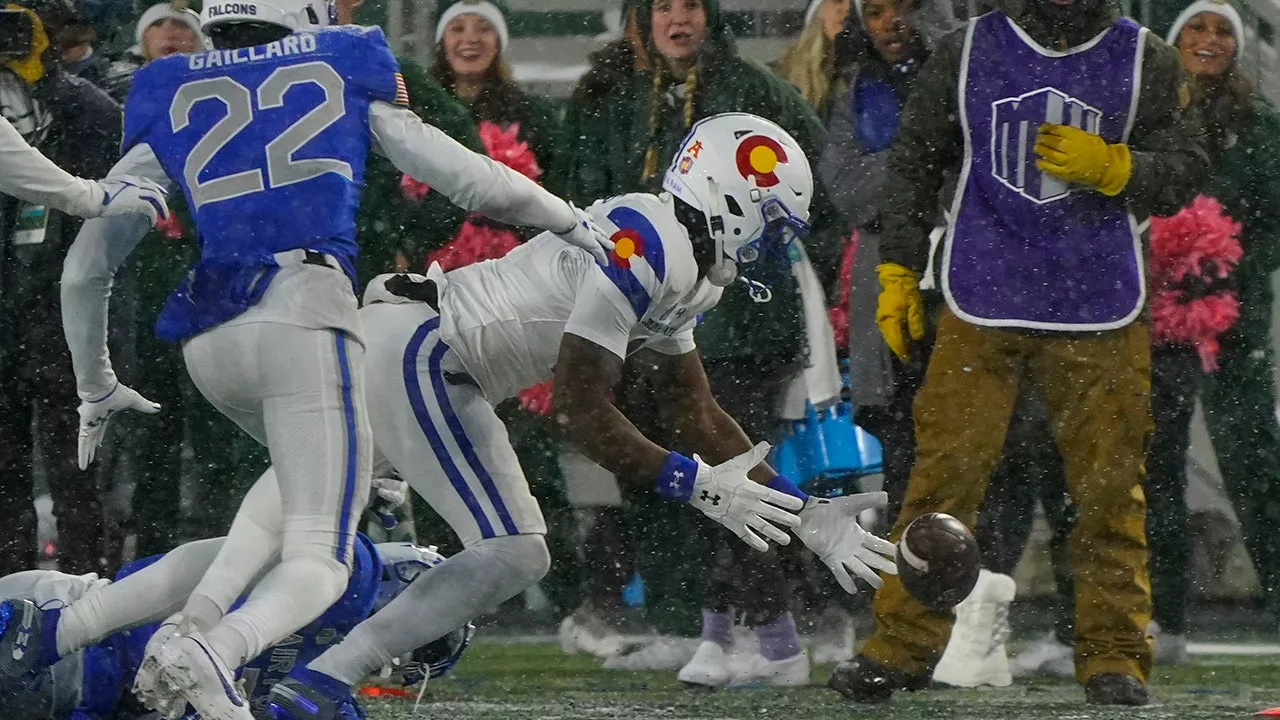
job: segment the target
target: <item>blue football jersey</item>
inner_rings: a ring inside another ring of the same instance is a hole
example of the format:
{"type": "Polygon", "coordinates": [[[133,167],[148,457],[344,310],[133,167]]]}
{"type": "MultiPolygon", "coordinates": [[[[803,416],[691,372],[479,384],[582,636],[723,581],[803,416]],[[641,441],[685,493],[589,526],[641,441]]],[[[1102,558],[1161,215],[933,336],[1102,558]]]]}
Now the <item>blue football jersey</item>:
{"type": "Polygon", "coordinates": [[[368,119],[369,105],[375,101],[408,104],[397,62],[380,29],[346,26],[294,34],[264,46],[172,56],[152,62],[136,73],[125,108],[123,151],[145,143],[153,150],[166,174],[182,189],[193,212],[201,251],[201,263],[169,322],[173,327],[160,335],[177,340],[233,317],[257,302],[265,288],[261,272],[276,267],[272,254],[293,249],[309,249],[335,256],[354,280],[356,213],[372,136],[368,119]]]}
{"type": "MultiPolygon", "coordinates": [[[[348,585],[341,598],[317,619],[250,662],[241,670],[246,696],[257,711],[263,710],[269,690],[298,664],[307,665],[373,613],[383,573],[383,564],[375,545],[365,534],[357,533],[352,571],[348,585]]],[[[113,635],[85,650],[80,710],[108,718],[118,711],[143,713],[129,691],[145,653],[145,646],[159,625],[151,624],[113,635]]],[[[163,556],[154,556],[128,563],[115,577],[119,581],[157,562],[163,556]]],[[[233,610],[243,603],[243,599],[233,606],[233,610]]]]}

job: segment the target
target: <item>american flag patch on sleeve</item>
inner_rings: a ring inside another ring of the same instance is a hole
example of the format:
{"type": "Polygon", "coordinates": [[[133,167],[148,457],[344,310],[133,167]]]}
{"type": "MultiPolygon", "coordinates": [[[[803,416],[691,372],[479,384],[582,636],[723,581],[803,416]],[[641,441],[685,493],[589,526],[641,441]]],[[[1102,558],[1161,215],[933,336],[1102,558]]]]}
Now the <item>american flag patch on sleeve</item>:
{"type": "Polygon", "coordinates": [[[402,74],[398,72],[395,75],[396,93],[394,103],[398,105],[405,106],[409,106],[409,96],[406,84],[402,74]]]}

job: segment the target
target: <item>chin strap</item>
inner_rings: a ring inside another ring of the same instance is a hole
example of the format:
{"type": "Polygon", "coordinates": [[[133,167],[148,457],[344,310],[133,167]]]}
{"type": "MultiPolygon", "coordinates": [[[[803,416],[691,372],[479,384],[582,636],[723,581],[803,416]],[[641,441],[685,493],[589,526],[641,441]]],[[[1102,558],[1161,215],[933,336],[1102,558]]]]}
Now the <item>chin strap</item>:
{"type": "Polygon", "coordinates": [[[710,283],[718,287],[727,287],[739,276],[735,261],[730,259],[725,249],[725,238],[726,230],[724,219],[727,209],[717,183],[712,178],[708,178],[710,203],[706,216],[709,234],[713,242],[714,261],[707,272],[707,278],[710,283]]]}
{"type": "Polygon", "coordinates": [[[757,303],[767,303],[771,301],[772,297],[772,292],[769,287],[759,282],[746,277],[741,277],[741,281],[748,286],[748,291],[752,300],[757,303]]]}

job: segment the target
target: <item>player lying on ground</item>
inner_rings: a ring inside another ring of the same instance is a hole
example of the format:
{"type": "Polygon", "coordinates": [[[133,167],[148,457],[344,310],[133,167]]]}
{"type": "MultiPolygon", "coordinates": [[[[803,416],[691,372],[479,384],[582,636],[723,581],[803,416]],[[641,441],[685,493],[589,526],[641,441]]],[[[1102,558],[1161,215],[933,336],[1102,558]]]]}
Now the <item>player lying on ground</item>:
{"type": "Polygon", "coordinates": [[[854,591],[853,573],[878,586],[877,569],[893,573],[892,545],[863,531],[856,522],[859,511],[885,502],[883,493],[827,501],[808,497],[762,462],[768,445],[755,446],[713,400],[694,342],[693,327],[699,314],[710,311],[738,271],[763,296],[770,271],[789,272],[786,255],[791,239],[804,234],[813,184],[807,162],[796,142],[773,123],[742,113],[707,118],[693,128],[667,178],[668,195],[631,194],[596,203],[588,211],[617,244],[606,265],[544,234],[500,259],[444,274],[379,276],[369,287],[362,312],[369,334],[368,366],[370,419],[377,449],[456,531],[466,548],[415,583],[386,609],[306,667],[299,666],[272,693],[273,718],[318,720],[353,717],[357,711],[350,687],[390,659],[443,634],[538,582],[549,567],[544,521],[493,405],[555,375],[555,416],[586,455],[623,478],[642,478],[668,499],[689,503],[763,551],[769,539],[785,545],[789,527],[828,564],[846,590],[854,591]],[[651,369],[667,392],[667,419],[692,457],[660,447],[642,435],[608,400],[627,357],[651,369]]]}
{"type": "MultiPolygon", "coordinates": [[[[113,582],[92,575],[74,576],[52,571],[33,570],[0,578],[0,617],[44,611],[46,617],[62,620],[44,625],[48,645],[33,643],[28,651],[38,653],[55,652],[56,661],[47,661],[42,670],[4,686],[0,693],[5,720],[137,720],[152,716],[129,692],[144,656],[144,647],[164,619],[182,606],[225,542],[220,538],[186,544],[165,555],[136,561],[123,568],[113,582]]],[[[386,605],[417,577],[445,560],[432,550],[404,543],[377,544],[358,533],[352,574],[343,595],[318,618],[281,643],[251,661],[239,673],[251,706],[263,716],[268,692],[295,664],[305,665],[348,633],[355,625],[386,605]]],[[[469,641],[474,628],[465,624],[434,643],[416,649],[399,674],[406,685],[443,675],[454,665],[469,641]]],[[[279,507],[278,499],[252,498],[256,501],[279,507]]],[[[170,709],[180,715],[186,710],[185,704],[170,709]]],[[[5,642],[7,655],[18,646],[5,642]]]]}
{"type": "MultiPolygon", "coordinates": [[[[270,538],[257,526],[237,527],[185,607],[153,636],[136,687],[152,706],[168,706],[184,698],[208,720],[250,720],[247,705],[227,680],[228,672],[308,623],[338,598],[350,574],[354,528],[370,479],[372,453],[364,397],[364,334],[354,291],[355,215],[368,153],[377,144],[400,170],[427,183],[459,205],[505,222],[541,227],[605,255],[585,215],[512,170],[463,147],[413,115],[395,59],[378,28],[327,27],[335,9],[329,0],[241,0],[204,3],[202,25],[216,50],[155,60],[136,73],[125,109],[124,156],[113,171],[180,185],[195,216],[202,258],[160,314],[157,335],[182,343],[187,369],[207,400],[271,450],[284,517],[270,538]],[[274,547],[281,557],[235,613],[229,610],[271,557],[274,547]]],[[[118,383],[106,352],[106,322],[112,275],[144,234],[140,222],[89,221],[69,254],[63,274],[62,309],[81,401],[81,465],[89,463],[111,413],[127,409],[155,412],[159,407],[118,383]]]]}
{"type": "Polygon", "coordinates": [[[0,191],[30,203],[54,208],[73,215],[88,218],[134,214],[147,217],[153,225],[158,219],[168,219],[168,211],[164,189],[152,182],[139,178],[121,177],[99,181],[87,180],[67,173],[29,144],[7,119],[0,117],[0,191]]]}

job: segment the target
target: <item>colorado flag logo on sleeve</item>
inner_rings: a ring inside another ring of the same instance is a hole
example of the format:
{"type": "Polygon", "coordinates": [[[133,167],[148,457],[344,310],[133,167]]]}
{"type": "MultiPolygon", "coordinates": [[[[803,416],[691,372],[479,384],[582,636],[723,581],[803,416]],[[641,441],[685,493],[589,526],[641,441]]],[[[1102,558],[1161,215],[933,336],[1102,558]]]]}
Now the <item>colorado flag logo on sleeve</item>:
{"type": "Polygon", "coordinates": [[[606,275],[628,300],[638,319],[643,318],[653,300],[647,285],[657,289],[666,276],[665,260],[661,238],[651,221],[640,212],[630,207],[620,206],[610,211],[606,217],[619,228],[611,237],[616,246],[609,256],[609,263],[602,267],[606,275]]]}

